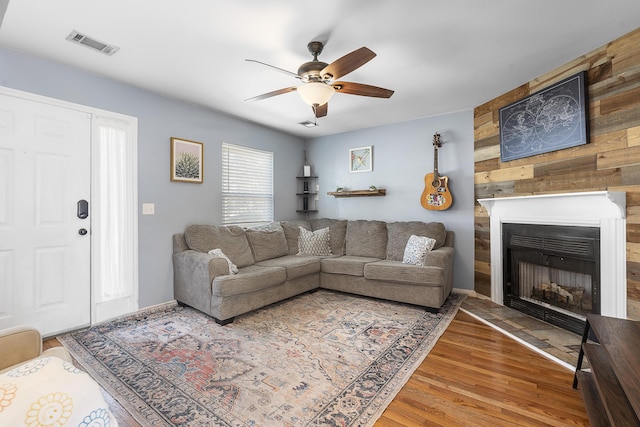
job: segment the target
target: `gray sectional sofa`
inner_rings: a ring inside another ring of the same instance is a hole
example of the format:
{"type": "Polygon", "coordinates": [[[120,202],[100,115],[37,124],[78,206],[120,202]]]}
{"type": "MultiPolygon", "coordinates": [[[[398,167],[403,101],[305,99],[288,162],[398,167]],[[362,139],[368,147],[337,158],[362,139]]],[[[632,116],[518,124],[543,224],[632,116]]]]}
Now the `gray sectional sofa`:
{"type": "Polygon", "coordinates": [[[417,221],[391,222],[359,220],[315,219],[307,221],[282,221],[263,227],[246,229],[236,226],[192,225],[183,233],[173,235],[174,296],[177,301],[211,315],[220,325],[233,321],[234,317],[302,293],[322,288],[418,305],[437,310],[450,293],[453,285],[453,231],[447,231],[442,223],[426,223],[417,221]],[[433,247],[418,264],[407,255],[410,236],[433,247]]]}

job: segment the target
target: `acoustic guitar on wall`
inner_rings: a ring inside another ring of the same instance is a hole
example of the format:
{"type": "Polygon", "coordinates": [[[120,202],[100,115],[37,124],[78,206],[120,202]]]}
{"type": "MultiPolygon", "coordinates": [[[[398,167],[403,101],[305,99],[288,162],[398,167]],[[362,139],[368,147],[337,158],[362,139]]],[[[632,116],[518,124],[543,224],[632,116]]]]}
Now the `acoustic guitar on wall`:
{"type": "Polygon", "coordinates": [[[421,197],[421,203],[424,208],[430,210],[445,210],[450,208],[453,202],[453,198],[448,187],[448,182],[449,178],[438,174],[438,150],[441,146],[440,134],[436,133],[433,138],[434,154],[434,166],[433,173],[430,173],[425,176],[425,187],[421,197]]]}

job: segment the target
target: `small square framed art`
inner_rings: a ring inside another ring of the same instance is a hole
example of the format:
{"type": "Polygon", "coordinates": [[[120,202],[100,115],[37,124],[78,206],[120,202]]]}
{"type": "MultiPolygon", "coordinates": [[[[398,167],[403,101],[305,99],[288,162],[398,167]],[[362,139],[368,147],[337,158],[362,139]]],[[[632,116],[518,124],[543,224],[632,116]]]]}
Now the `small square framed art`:
{"type": "Polygon", "coordinates": [[[349,149],[349,170],[351,173],[364,172],[371,172],[373,163],[372,154],[372,146],[364,146],[366,147],[361,147],[349,149]]]}

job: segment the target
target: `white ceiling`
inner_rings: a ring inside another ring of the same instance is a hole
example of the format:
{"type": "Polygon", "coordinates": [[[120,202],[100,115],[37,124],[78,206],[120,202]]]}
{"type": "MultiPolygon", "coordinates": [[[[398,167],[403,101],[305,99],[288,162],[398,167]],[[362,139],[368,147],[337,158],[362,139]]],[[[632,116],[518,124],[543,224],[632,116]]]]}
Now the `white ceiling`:
{"type": "Polygon", "coordinates": [[[282,0],[0,0],[0,16],[7,7],[0,28],[0,46],[43,57],[276,129],[308,138],[416,119],[473,108],[582,55],[640,26],[640,0],[326,0],[316,3],[282,0]],[[328,116],[317,120],[319,127],[305,128],[298,123],[313,119],[313,112],[294,92],[255,102],[243,101],[259,94],[299,84],[295,78],[244,59],[255,59],[296,73],[299,65],[312,59],[305,46],[312,40],[327,42],[319,60],[329,63],[364,45],[378,54],[376,58],[341,79],[396,90],[390,99],[370,98],[337,93],[330,101],[328,116]],[[64,40],[73,29],[102,42],[118,46],[121,50],[110,57],[64,40]]]}

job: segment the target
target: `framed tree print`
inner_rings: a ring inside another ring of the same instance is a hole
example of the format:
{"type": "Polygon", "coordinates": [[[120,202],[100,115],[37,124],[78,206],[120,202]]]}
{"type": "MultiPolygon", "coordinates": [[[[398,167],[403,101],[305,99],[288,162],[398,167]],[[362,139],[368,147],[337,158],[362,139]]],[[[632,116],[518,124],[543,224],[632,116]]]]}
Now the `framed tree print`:
{"type": "Polygon", "coordinates": [[[349,170],[351,173],[362,172],[372,172],[372,146],[367,146],[365,147],[361,147],[349,149],[349,170]]]}
{"type": "Polygon", "coordinates": [[[203,143],[183,139],[172,137],[171,140],[171,181],[176,182],[203,183],[203,143]]]}

